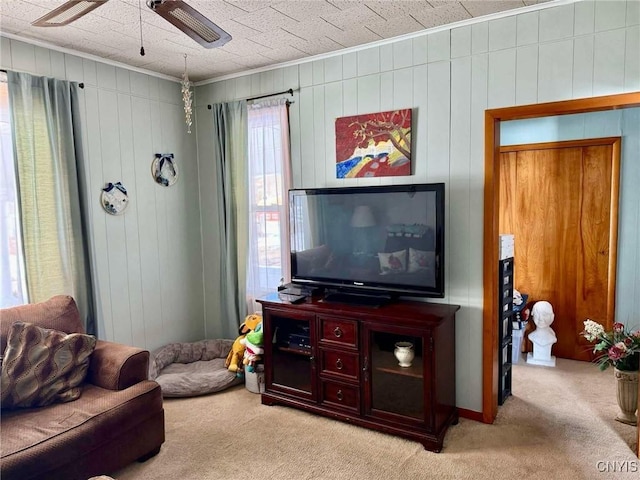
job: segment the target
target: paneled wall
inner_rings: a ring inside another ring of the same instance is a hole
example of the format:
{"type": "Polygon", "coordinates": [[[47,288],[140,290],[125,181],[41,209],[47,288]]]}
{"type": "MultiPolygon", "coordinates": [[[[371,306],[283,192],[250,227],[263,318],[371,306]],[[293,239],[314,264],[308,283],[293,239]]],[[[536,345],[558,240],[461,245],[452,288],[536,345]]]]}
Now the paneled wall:
{"type": "MultiPolygon", "coordinates": [[[[297,89],[291,111],[291,139],[294,187],[341,186],[445,181],[446,185],[446,302],[461,305],[456,324],[457,406],[480,412],[482,407],[482,259],[484,159],[483,155],[484,109],[636,91],[640,90],[640,2],[611,1],[601,2],[584,1],[477,23],[310,62],[203,85],[197,89],[198,150],[201,171],[213,176],[215,168],[208,162],[210,149],[205,122],[211,122],[207,104],[288,89],[297,89]],[[414,108],[414,147],[413,174],[409,177],[336,180],[334,122],[336,117],[399,108],[414,108]]],[[[208,327],[217,324],[216,299],[207,286],[217,280],[217,235],[203,224],[206,321],[208,327]]],[[[215,202],[203,194],[201,205],[203,218],[215,218],[215,202]]],[[[636,283],[632,295],[640,297],[640,284],[636,283]]],[[[640,259],[636,254],[634,268],[638,272],[640,259]]]]}
{"type": "Polygon", "coordinates": [[[85,83],[80,95],[83,131],[83,146],[89,174],[91,247],[97,294],[97,318],[100,338],[153,349],[169,342],[201,339],[204,335],[200,217],[195,133],[188,136],[184,122],[179,84],[106,64],[0,37],[2,68],[85,83]],[[107,215],[100,205],[100,192],[107,182],[122,181],[129,193],[130,203],[123,216],[107,215]],[[165,188],[157,185],[150,174],[154,153],[174,153],[178,163],[179,179],[173,187],[165,188]]]}

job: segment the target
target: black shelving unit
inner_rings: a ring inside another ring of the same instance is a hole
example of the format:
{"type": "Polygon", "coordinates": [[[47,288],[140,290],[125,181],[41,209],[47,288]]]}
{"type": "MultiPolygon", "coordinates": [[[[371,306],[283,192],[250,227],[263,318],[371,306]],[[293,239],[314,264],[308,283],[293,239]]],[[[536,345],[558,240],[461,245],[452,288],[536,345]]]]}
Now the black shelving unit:
{"type": "Polygon", "coordinates": [[[498,391],[498,402],[501,406],[511,393],[512,383],[512,324],[514,312],[513,299],[513,293],[514,283],[513,278],[514,268],[514,259],[511,257],[499,261],[499,284],[498,288],[499,296],[498,300],[499,310],[499,316],[498,320],[499,328],[499,349],[498,356],[499,360],[498,391]]]}

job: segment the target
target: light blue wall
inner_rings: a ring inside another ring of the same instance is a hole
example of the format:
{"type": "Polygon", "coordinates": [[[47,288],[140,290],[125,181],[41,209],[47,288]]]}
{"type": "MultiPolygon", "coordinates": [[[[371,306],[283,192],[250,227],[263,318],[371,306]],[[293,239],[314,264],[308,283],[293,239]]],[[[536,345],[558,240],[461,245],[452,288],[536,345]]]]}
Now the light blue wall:
{"type": "Polygon", "coordinates": [[[634,328],[640,327],[640,319],[637,314],[640,309],[640,146],[640,108],[511,121],[501,123],[501,145],[510,145],[618,136],[622,137],[619,209],[619,225],[617,274],[616,283],[616,320],[634,328]]]}
{"type": "MultiPolygon", "coordinates": [[[[290,119],[293,186],[300,188],[430,182],[445,182],[446,296],[442,301],[462,306],[456,315],[456,395],[459,408],[482,411],[483,259],[484,111],[488,109],[640,91],[640,1],[582,1],[424,34],[333,56],[223,80],[197,87],[195,105],[200,177],[210,179],[215,177],[215,167],[210,160],[212,119],[207,104],[295,89],[290,119]],[[409,177],[335,179],[335,119],[339,117],[402,108],[413,108],[413,174],[409,177]]],[[[220,280],[218,235],[213,226],[217,208],[205,182],[201,183],[201,205],[202,221],[206,332],[215,331],[221,316],[215,285],[220,280]]],[[[640,287],[631,287],[631,294],[640,287]]]]}
{"type": "Polygon", "coordinates": [[[179,83],[0,36],[0,68],[85,83],[79,94],[84,154],[88,175],[86,187],[93,198],[88,211],[99,338],[153,350],[167,343],[202,339],[204,334],[200,205],[195,135],[189,135],[186,130],[179,83]],[[122,181],[129,193],[130,204],[124,214],[116,216],[106,214],[99,201],[101,190],[107,182],[122,181]],[[161,187],[152,179],[151,166],[155,153],[175,153],[180,175],[178,182],[170,188],[161,187]]]}

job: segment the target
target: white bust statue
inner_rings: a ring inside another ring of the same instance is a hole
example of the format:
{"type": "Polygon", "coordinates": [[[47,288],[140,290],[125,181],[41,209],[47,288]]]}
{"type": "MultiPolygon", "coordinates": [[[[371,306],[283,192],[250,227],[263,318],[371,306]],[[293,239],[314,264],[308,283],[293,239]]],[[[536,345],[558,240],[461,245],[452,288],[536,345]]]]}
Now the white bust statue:
{"type": "Polygon", "coordinates": [[[532,314],[534,322],[536,326],[536,330],[530,333],[528,337],[533,344],[533,354],[528,352],[527,359],[527,363],[548,366],[555,366],[556,361],[555,357],[551,356],[551,347],[558,341],[554,331],[550,327],[554,320],[554,314],[553,309],[550,303],[546,301],[539,301],[532,307],[532,314]]]}

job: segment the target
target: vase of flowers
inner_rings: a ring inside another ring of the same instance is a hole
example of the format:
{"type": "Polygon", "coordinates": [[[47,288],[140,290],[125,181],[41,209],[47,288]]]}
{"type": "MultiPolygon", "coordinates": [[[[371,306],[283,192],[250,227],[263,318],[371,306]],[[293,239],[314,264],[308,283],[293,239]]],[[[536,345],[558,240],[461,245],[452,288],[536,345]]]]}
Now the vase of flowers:
{"type": "Polygon", "coordinates": [[[600,370],[604,370],[613,365],[617,388],[617,400],[620,412],[616,418],[620,422],[632,425],[637,425],[636,411],[638,402],[638,374],[640,359],[640,330],[632,331],[628,329],[621,323],[614,323],[612,331],[607,332],[601,324],[588,319],[584,323],[584,330],[582,334],[588,341],[594,343],[594,348],[593,352],[597,355],[594,361],[599,364],[600,370]]]}

